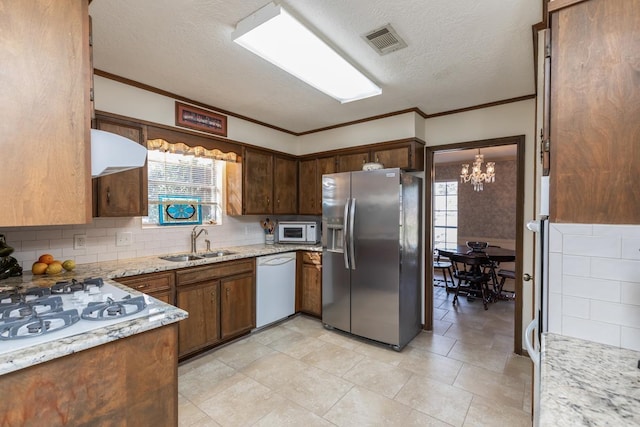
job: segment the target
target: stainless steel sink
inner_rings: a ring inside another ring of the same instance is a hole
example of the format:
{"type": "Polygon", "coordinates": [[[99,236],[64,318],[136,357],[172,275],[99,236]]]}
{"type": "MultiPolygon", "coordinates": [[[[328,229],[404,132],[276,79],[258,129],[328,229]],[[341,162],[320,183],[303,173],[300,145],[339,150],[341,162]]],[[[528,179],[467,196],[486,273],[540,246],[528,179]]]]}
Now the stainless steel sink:
{"type": "Polygon", "coordinates": [[[219,251],[215,251],[204,253],[199,253],[198,256],[206,258],[214,258],[229,255],[236,253],[234,252],[225,250],[221,250],[219,251]]]}
{"type": "Polygon", "coordinates": [[[173,262],[183,262],[201,259],[203,258],[200,256],[195,255],[191,254],[183,254],[181,255],[175,255],[163,256],[159,257],[160,259],[173,262]]]}

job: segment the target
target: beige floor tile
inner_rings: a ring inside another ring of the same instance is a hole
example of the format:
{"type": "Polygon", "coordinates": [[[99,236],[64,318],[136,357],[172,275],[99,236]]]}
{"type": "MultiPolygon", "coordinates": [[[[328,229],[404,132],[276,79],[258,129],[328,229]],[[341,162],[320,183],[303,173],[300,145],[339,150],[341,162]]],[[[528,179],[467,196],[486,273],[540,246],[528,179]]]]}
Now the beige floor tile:
{"type": "Polygon", "coordinates": [[[524,381],[531,382],[533,371],[533,363],[531,359],[526,356],[522,356],[514,354],[510,354],[507,360],[507,362],[503,371],[504,374],[512,377],[521,379],[524,381]]]}
{"type": "Polygon", "coordinates": [[[308,354],[316,351],[325,346],[330,345],[325,341],[320,340],[314,337],[308,337],[301,333],[291,331],[291,334],[285,336],[270,343],[269,346],[275,350],[286,354],[297,359],[300,359],[308,354]]]}
{"type": "Polygon", "coordinates": [[[466,414],[472,400],[473,394],[455,387],[421,376],[414,375],[400,391],[396,397],[395,400],[411,407],[435,418],[455,426],[462,426],[466,414]]]}
{"type": "Polygon", "coordinates": [[[290,329],[278,325],[269,327],[253,333],[245,340],[250,341],[254,341],[264,345],[269,345],[275,341],[301,335],[300,333],[290,329]]]}
{"type": "Polygon", "coordinates": [[[235,369],[240,369],[248,365],[258,359],[264,356],[275,353],[275,350],[269,347],[257,342],[244,339],[225,346],[215,352],[217,358],[221,361],[235,369]]]}
{"type": "Polygon", "coordinates": [[[451,424],[446,423],[435,418],[429,416],[421,412],[413,409],[408,418],[404,420],[403,427],[450,427],[451,424]]]}
{"type": "Polygon", "coordinates": [[[286,386],[310,368],[308,365],[292,357],[282,353],[275,353],[259,359],[241,370],[243,374],[254,379],[264,385],[272,389],[277,390],[286,386]]]}
{"type": "Polygon", "coordinates": [[[363,355],[371,359],[373,359],[392,365],[397,366],[405,357],[403,353],[407,347],[406,347],[401,351],[397,351],[386,345],[373,342],[361,342],[352,350],[355,352],[363,355]]]}
{"type": "Polygon", "coordinates": [[[521,409],[523,404],[524,392],[524,380],[515,378],[471,365],[464,364],[453,386],[455,386],[473,393],[478,396],[483,397],[501,406],[506,405],[521,409]]]}
{"type": "Polygon", "coordinates": [[[449,310],[442,320],[448,321],[465,328],[466,329],[482,330],[487,322],[487,312],[483,310],[472,309],[465,307],[456,306],[456,307],[449,310]]]}
{"type": "Polygon", "coordinates": [[[433,333],[439,335],[443,336],[445,335],[447,330],[452,326],[452,323],[447,321],[441,320],[434,320],[433,323],[433,333]]]}
{"type": "Polygon", "coordinates": [[[310,337],[317,337],[325,333],[326,331],[322,324],[318,319],[312,318],[302,315],[298,315],[282,323],[281,325],[286,328],[297,332],[302,333],[310,337]]]}
{"type": "Polygon", "coordinates": [[[267,387],[246,376],[245,378],[198,405],[202,411],[206,413],[215,421],[222,426],[247,426],[256,422],[272,411],[274,407],[285,404],[285,400],[267,387]]]}
{"type": "Polygon", "coordinates": [[[410,348],[407,352],[407,357],[400,363],[399,367],[403,368],[421,376],[427,377],[445,384],[453,384],[463,364],[462,362],[448,358],[443,356],[418,349],[410,348]]]}
{"type": "Polygon", "coordinates": [[[446,337],[445,336],[428,331],[422,331],[407,345],[410,347],[427,351],[445,356],[449,353],[456,341],[454,338],[446,337]]]}
{"type": "Polygon", "coordinates": [[[388,398],[394,398],[398,392],[406,383],[413,374],[409,371],[374,359],[365,358],[345,374],[344,373],[343,378],[355,384],[359,385],[388,398]]]}
{"type": "Polygon", "coordinates": [[[321,416],[325,413],[354,386],[352,383],[320,369],[310,366],[305,371],[291,378],[288,383],[277,390],[280,395],[315,413],[317,415],[321,416]]]}
{"type": "Polygon", "coordinates": [[[220,391],[237,381],[237,371],[218,360],[211,360],[208,364],[199,366],[179,376],[178,387],[180,394],[194,403],[198,404],[208,399],[220,391]]]}
{"type": "MultiPolygon", "coordinates": [[[[207,414],[202,411],[194,404],[190,401],[179,394],[178,405],[178,414],[179,418],[178,427],[190,427],[194,425],[199,422],[205,421],[215,423],[207,414]]],[[[211,424],[214,426],[218,425],[217,424],[211,424]]]]}
{"type": "Polygon", "coordinates": [[[479,345],[469,344],[458,340],[447,357],[458,360],[483,368],[499,373],[502,373],[506,365],[507,360],[510,354],[502,351],[498,351],[479,345]]]}
{"type": "Polygon", "coordinates": [[[433,316],[434,320],[443,320],[443,319],[446,315],[448,312],[448,310],[447,309],[439,308],[434,307],[433,312],[433,316]]]}
{"type": "Polygon", "coordinates": [[[330,330],[325,332],[318,336],[319,339],[329,343],[343,347],[347,349],[352,350],[360,344],[360,341],[355,337],[340,331],[336,330],[330,330]]]}
{"type": "Polygon", "coordinates": [[[217,359],[217,356],[215,354],[216,350],[214,350],[207,352],[191,358],[188,360],[179,364],[178,369],[178,374],[181,375],[186,373],[191,370],[195,369],[201,366],[205,366],[212,361],[217,359]]]}
{"type": "Polygon", "coordinates": [[[337,345],[326,343],[328,344],[312,352],[301,358],[302,361],[310,365],[339,376],[341,376],[355,366],[358,362],[362,360],[365,356],[356,352],[337,345]]]}
{"type": "Polygon", "coordinates": [[[268,414],[257,422],[254,426],[259,427],[282,427],[286,426],[297,427],[301,426],[308,427],[330,427],[335,425],[328,421],[308,410],[290,401],[286,400],[283,404],[275,408],[268,414]]]}
{"type": "Polygon", "coordinates": [[[523,411],[508,406],[498,405],[495,402],[475,396],[470,406],[464,423],[464,427],[492,427],[496,426],[523,427],[529,427],[532,425],[531,416],[523,411]]]}
{"type": "Polygon", "coordinates": [[[513,331],[511,331],[509,335],[506,335],[494,333],[492,341],[490,347],[495,350],[511,353],[513,352],[514,344],[513,331]]]}
{"type": "Polygon", "coordinates": [[[532,397],[532,385],[530,381],[526,381],[524,385],[524,393],[522,410],[527,413],[531,414],[532,412],[532,404],[533,406],[532,397]]]}
{"type": "Polygon", "coordinates": [[[405,421],[411,412],[411,408],[396,401],[384,397],[367,389],[361,387],[355,386],[323,416],[324,418],[339,426],[403,426],[405,421]]]}

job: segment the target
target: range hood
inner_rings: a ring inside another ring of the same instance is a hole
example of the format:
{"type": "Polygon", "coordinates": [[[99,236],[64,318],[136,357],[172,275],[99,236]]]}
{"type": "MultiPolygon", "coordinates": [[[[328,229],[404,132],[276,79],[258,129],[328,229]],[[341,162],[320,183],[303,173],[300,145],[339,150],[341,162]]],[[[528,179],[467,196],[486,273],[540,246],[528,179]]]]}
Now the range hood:
{"type": "Polygon", "coordinates": [[[147,149],[134,141],[119,135],[101,130],[91,129],[91,170],[92,178],[99,177],[132,169],[138,168],[144,166],[147,155],[147,149]]]}

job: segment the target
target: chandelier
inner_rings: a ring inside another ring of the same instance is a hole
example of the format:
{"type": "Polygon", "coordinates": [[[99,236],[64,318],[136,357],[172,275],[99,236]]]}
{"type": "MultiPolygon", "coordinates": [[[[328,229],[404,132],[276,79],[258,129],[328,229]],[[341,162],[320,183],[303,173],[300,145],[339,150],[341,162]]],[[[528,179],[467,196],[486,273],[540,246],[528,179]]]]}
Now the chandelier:
{"type": "Polygon", "coordinates": [[[482,164],[484,161],[484,157],[478,148],[478,153],[475,157],[473,164],[471,173],[469,173],[469,164],[463,164],[461,169],[460,182],[465,183],[471,182],[475,191],[482,191],[484,182],[495,182],[495,162],[486,162],[486,172],[482,172],[482,164]]]}

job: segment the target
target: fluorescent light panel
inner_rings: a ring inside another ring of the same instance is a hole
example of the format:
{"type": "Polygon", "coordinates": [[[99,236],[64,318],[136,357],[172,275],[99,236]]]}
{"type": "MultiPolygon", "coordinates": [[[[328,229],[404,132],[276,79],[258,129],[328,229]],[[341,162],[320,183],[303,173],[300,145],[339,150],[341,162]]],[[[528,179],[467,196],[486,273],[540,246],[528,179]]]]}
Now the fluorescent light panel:
{"type": "Polygon", "coordinates": [[[288,13],[280,6],[270,3],[238,23],[231,37],[235,42],[321,91],[343,103],[349,102],[381,94],[382,90],[337,53],[323,41],[288,13]]]}

